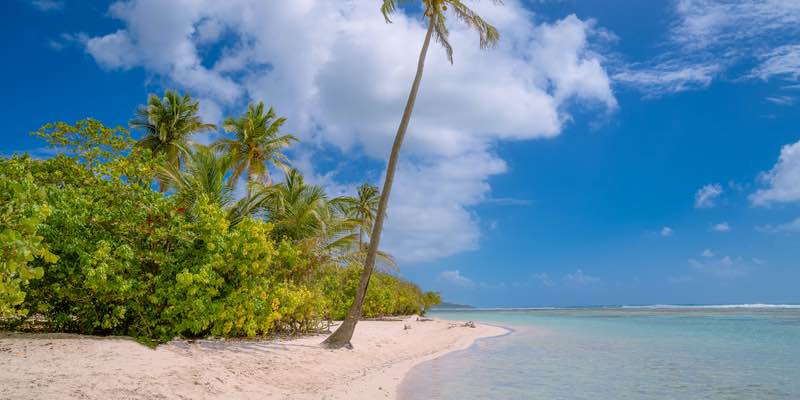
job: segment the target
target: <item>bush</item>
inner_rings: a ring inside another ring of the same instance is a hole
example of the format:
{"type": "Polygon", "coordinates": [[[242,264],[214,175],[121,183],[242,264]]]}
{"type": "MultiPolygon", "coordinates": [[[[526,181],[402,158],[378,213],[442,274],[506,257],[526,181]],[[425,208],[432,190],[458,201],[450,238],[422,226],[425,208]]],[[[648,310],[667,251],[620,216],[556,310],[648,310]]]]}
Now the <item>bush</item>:
{"type": "Polygon", "coordinates": [[[29,270],[40,279],[31,283],[24,305],[47,321],[49,330],[99,334],[130,335],[148,341],[165,341],[177,336],[253,336],[280,332],[299,333],[316,329],[323,316],[325,302],[317,289],[284,280],[288,270],[303,267],[302,257],[287,241],[275,245],[270,235],[271,224],[248,217],[232,229],[219,206],[202,201],[191,216],[179,211],[171,200],[147,188],[97,176],[69,156],[43,161],[19,159],[2,161],[3,170],[9,169],[12,163],[28,177],[28,186],[41,188],[36,194],[54,210],[44,220],[34,224],[39,236],[29,235],[31,243],[48,245],[50,251],[31,263],[29,270]],[[53,261],[58,254],[58,261],[48,265],[43,258],[53,261]]]}
{"type": "Polygon", "coordinates": [[[42,267],[30,264],[35,258],[39,258],[44,262],[52,263],[57,259],[42,242],[44,238],[38,234],[42,221],[50,215],[50,208],[46,201],[46,192],[37,186],[31,174],[25,167],[29,159],[15,158],[0,163],[0,318],[11,318],[26,315],[28,310],[20,307],[26,297],[25,289],[31,280],[41,278],[44,271],[42,267]]]}
{"type": "MultiPolygon", "coordinates": [[[[372,274],[363,307],[362,313],[365,318],[377,318],[398,315],[424,314],[432,306],[441,302],[439,295],[434,292],[423,293],[416,285],[388,273],[377,271],[372,274]]],[[[324,295],[327,300],[327,318],[341,320],[346,316],[348,310],[352,303],[360,277],[362,265],[351,265],[344,268],[333,266],[322,271],[319,278],[319,284],[324,295]]]]}

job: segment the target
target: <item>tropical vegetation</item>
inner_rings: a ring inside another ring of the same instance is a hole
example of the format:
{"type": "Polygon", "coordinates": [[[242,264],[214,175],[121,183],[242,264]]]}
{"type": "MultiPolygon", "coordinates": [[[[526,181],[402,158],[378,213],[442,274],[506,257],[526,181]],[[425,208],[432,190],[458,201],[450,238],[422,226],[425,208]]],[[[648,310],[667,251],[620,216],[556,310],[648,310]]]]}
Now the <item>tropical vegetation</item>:
{"type": "MultiPolygon", "coordinates": [[[[143,133],[138,141],[125,127],[110,128],[95,119],[47,124],[34,133],[58,151],[56,156],[39,160],[25,154],[0,159],[0,323],[7,328],[106,335],[129,335],[151,344],[179,337],[225,336],[230,337],[317,332],[328,328],[330,321],[344,318],[356,295],[371,228],[377,218],[377,188],[364,184],[354,197],[329,197],[322,187],[307,183],[299,171],[291,168],[285,152],[297,138],[281,131],[285,120],[261,103],[250,105],[243,116],[227,119],[223,127],[233,135],[206,146],[192,141],[195,134],[215,127],[199,118],[196,100],[169,90],[162,99],[152,95],[129,125],[143,133]],[[273,173],[282,172],[283,179],[273,181],[273,173]]],[[[366,317],[421,313],[440,300],[437,293],[423,293],[417,286],[394,275],[394,258],[380,250],[377,256],[385,268],[372,279],[363,309],[366,317]]]]}

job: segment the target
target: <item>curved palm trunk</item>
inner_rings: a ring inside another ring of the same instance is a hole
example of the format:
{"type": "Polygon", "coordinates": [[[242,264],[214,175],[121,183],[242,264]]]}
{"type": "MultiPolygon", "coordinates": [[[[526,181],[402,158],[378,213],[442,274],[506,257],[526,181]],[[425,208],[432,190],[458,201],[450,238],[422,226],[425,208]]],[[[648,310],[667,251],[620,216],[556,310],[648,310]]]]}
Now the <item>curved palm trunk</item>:
{"type": "Polygon", "coordinates": [[[384,220],[400,151],[412,113],[423,73],[424,65],[433,30],[433,18],[429,17],[429,25],[419,57],[417,70],[398,130],[395,137],[387,167],[386,175],[370,240],[364,267],[354,301],[343,323],[322,344],[328,348],[353,348],[350,342],[356,325],[362,313],[362,309],[370,278],[374,269],[384,220]]]}

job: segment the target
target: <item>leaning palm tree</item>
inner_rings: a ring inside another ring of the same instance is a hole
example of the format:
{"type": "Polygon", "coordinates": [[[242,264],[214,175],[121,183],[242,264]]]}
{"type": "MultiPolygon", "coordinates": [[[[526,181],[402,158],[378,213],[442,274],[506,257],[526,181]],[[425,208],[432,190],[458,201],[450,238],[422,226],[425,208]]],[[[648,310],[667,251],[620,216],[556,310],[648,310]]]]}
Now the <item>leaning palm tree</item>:
{"type": "MultiPolygon", "coordinates": [[[[422,4],[427,25],[427,30],[418,61],[416,73],[394,141],[388,163],[383,187],[361,276],[354,300],[343,323],[322,344],[330,348],[352,347],[350,342],[356,325],[361,316],[363,304],[370,278],[374,268],[384,220],[400,151],[414,106],[422,75],[429,44],[432,37],[444,47],[448,60],[452,63],[453,50],[448,39],[449,33],[446,22],[446,12],[449,8],[452,13],[479,34],[479,42],[481,49],[494,45],[500,38],[497,30],[459,0],[420,0],[422,4]]],[[[391,22],[389,15],[397,10],[398,0],[382,0],[381,11],[387,23],[391,22]]],[[[492,0],[496,4],[502,4],[502,0],[492,0]]]]}
{"type": "MultiPolygon", "coordinates": [[[[179,168],[190,136],[196,133],[217,129],[214,124],[204,123],[199,116],[199,103],[191,98],[188,94],[181,95],[174,91],[166,90],[163,100],[154,94],[150,95],[146,106],[142,106],[137,110],[136,117],[128,123],[133,128],[143,129],[146,135],[138,141],[137,145],[148,149],[155,155],[164,155],[167,162],[179,168]]],[[[164,182],[159,182],[159,188],[162,193],[165,189],[164,182]]]]}
{"type": "Polygon", "coordinates": [[[224,130],[234,133],[236,139],[224,139],[217,142],[216,146],[231,154],[234,159],[234,168],[228,184],[235,186],[242,173],[247,171],[249,180],[262,180],[269,184],[270,178],[268,164],[272,164],[285,172],[288,171],[288,158],[280,151],[297,140],[293,135],[280,133],[280,129],[285,122],[286,118],[276,118],[276,114],[271,107],[264,114],[264,103],[260,101],[257,105],[250,104],[246,113],[238,118],[228,118],[224,123],[224,130]]]}

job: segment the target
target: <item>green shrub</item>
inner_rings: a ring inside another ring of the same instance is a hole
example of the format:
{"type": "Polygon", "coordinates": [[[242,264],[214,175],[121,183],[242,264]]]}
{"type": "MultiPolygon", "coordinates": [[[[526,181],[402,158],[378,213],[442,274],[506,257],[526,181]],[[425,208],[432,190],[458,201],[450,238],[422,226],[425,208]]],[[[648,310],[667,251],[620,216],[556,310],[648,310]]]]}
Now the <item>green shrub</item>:
{"type": "MultiPolygon", "coordinates": [[[[400,315],[424,314],[427,309],[441,301],[437,293],[433,292],[423,293],[416,285],[388,273],[376,271],[371,278],[362,312],[365,318],[375,318],[400,315]]],[[[352,265],[343,268],[335,266],[327,267],[319,274],[318,283],[327,301],[326,314],[330,319],[339,320],[343,319],[352,303],[359,280],[362,266],[358,265],[352,265]]]]}
{"type": "Polygon", "coordinates": [[[51,210],[46,201],[46,192],[35,184],[32,174],[24,168],[29,159],[14,158],[0,163],[0,318],[9,318],[26,315],[28,310],[20,307],[26,297],[25,289],[31,280],[41,278],[44,272],[43,268],[32,264],[35,258],[39,258],[44,262],[52,263],[58,259],[43,244],[43,237],[38,234],[42,221],[50,215],[51,210]]]}

